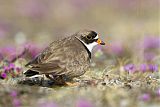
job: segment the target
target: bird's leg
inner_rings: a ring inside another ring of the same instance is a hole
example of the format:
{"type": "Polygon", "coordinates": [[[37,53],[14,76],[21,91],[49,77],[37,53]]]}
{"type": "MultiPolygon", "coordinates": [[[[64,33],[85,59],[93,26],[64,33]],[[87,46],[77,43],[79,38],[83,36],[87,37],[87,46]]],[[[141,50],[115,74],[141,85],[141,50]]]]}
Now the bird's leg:
{"type": "Polygon", "coordinates": [[[60,85],[64,85],[73,86],[77,86],[77,84],[70,82],[72,80],[66,77],[68,76],[64,75],[56,75],[58,76],[52,75],[54,78],[54,80],[55,84],[60,85]]]}
{"type": "Polygon", "coordinates": [[[70,86],[78,86],[80,84],[78,82],[74,82],[72,78],[68,78],[66,75],[62,75],[61,79],[62,77],[63,81],[64,79],[65,85],[70,86]]]}
{"type": "Polygon", "coordinates": [[[43,77],[42,76],[40,84],[42,85],[44,80],[44,74],[43,77]]]}
{"type": "Polygon", "coordinates": [[[56,85],[61,85],[74,86],[78,86],[79,84],[75,82],[67,81],[71,79],[67,79],[65,75],[61,75],[55,76],[56,75],[51,75],[47,74],[49,75],[45,75],[46,77],[54,82],[55,82],[56,85]]]}
{"type": "Polygon", "coordinates": [[[61,85],[65,85],[65,78],[64,80],[63,75],[57,75],[59,76],[55,76],[55,80],[56,84],[61,85]]]}
{"type": "Polygon", "coordinates": [[[65,85],[65,81],[60,77],[62,76],[58,76],[46,74],[45,76],[56,84],[59,85],[65,85]]]}

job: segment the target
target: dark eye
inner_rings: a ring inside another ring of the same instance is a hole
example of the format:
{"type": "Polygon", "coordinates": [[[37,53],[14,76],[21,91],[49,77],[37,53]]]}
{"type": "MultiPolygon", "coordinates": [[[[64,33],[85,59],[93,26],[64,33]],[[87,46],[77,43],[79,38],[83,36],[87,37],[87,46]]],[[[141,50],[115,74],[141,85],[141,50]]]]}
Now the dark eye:
{"type": "Polygon", "coordinates": [[[89,41],[90,39],[91,41],[92,37],[91,35],[87,35],[86,37],[89,41]]]}

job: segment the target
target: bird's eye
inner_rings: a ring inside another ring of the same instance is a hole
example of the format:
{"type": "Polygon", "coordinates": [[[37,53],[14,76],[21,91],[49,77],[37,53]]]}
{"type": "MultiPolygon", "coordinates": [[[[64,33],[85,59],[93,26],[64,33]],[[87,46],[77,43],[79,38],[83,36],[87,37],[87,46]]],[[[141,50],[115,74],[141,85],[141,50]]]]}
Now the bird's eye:
{"type": "Polygon", "coordinates": [[[92,36],[88,35],[85,37],[89,40],[93,39],[92,38],[92,36]]]}

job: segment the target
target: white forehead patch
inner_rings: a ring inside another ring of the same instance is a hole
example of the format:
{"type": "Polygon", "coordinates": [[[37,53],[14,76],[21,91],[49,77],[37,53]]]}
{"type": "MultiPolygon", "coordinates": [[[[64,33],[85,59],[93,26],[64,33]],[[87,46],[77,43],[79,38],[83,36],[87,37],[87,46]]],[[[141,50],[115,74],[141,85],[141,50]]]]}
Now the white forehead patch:
{"type": "Polygon", "coordinates": [[[98,39],[99,38],[98,34],[94,39],[98,39]]]}

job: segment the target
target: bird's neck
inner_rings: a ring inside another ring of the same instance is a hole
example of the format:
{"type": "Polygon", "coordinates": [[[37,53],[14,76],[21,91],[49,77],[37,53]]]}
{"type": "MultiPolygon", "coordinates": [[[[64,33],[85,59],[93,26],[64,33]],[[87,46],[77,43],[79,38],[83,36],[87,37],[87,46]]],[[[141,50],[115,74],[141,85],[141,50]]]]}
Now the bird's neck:
{"type": "Polygon", "coordinates": [[[87,51],[89,55],[90,60],[91,58],[91,54],[93,47],[97,45],[97,43],[87,44],[82,41],[82,40],[77,37],[75,38],[78,39],[83,45],[87,51]]]}
{"type": "Polygon", "coordinates": [[[89,44],[87,44],[77,37],[76,38],[88,49],[91,54],[94,47],[95,46],[99,43],[94,42],[89,44]]]}
{"type": "Polygon", "coordinates": [[[86,50],[88,54],[89,58],[90,61],[91,58],[91,53],[88,48],[87,48],[83,42],[84,41],[82,41],[78,38],[76,36],[76,40],[77,38],[82,44],[86,50]]]}
{"type": "Polygon", "coordinates": [[[87,44],[82,41],[89,51],[92,52],[93,48],[98,44],[96,42],[90,43],[92,44],[87,44]]]}

